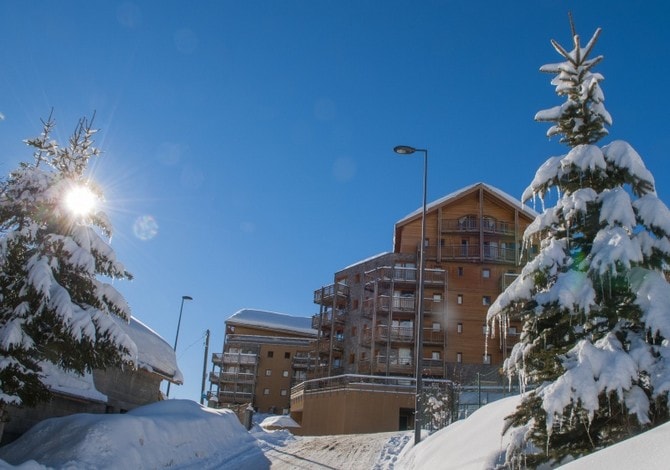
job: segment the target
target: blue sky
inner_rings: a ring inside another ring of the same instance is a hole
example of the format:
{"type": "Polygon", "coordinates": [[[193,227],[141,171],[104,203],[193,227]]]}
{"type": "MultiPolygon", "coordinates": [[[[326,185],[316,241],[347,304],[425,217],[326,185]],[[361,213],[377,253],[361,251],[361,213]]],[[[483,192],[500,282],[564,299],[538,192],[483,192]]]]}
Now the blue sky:
{"type": "Polygon", "coordinates": [[[195,298],[184,306],[177,356],[187,384],[171,388],[171,396],[199,400],[206,328],[211,330],[210,353],[222,350],[224,321],[238,309],[250,307],[306,316],[319,312],[312,302],[313,290],[331,282],[334,272],[359,260],[392,249],[393,224],[421,205],[422,156],[400,157],[391,151],[396,144],[430,149],[428,196],[430,201],[480,180],[519,197],[545,159],[568,151],[555,140],[546,139],[547,124],[532,121],[536,112],[561,103],[541,65],[562,60],[549,44],[552,38],[571,48],[568,14],[571,10],[584,44],[599,26],[604,28],[595,53],[606,56],[596,70],[603,74],[606,106],[615,121],[606,140],[625,139],[638,151],[655,177],[660,198],[669,203],[667,152],[669,148],[667,79],[670,56],[669,4],[661,0],[638,2],[610,1],[273,1],[262,1],[138,1],[134,2],[94,1],[5,1],[0,3],[0,114],[0,170],[5,174],[32,156],[21,140],[38,134],[52,107],[57,123],[56,136],[64,142],[80,117],[96,113],[97,143],[104,153],[92,166],[92,176],[105,188],[107,211],[116,229],[111,245],[136,279],[117,284],[137,317],[173,343],[182,294],[195,298]]]}

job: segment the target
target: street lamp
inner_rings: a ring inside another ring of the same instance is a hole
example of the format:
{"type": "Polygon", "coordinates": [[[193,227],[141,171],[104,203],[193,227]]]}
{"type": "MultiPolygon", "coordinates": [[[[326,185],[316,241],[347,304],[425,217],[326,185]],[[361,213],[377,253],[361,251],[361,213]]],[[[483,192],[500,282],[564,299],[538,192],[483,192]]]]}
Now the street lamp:
{"type": "Polygon", "coordinates": [[[408,146],[401,145],[394,147],[394,152],[401,155],[410,155],[416,152],[423,152],[424,156],[423,191],[422,219],[420,249],[419,291],[419,301],[417,307],[416,336],[416,349],[415,372],[416,383],[415,400],[415,425],[414,442],[416,446],[421,440],[421,424],[420,397],[422,390],[422,357],[423,335],[424,293],[425,250],[426,212],[427,177],[428,165],[428,149],[419,149],[408,146]]]}
{"type": "MultiPolygon", "coordinates": [[[[179,334],[182,315],[184,303],[185,300],[193,300],[193,298],[189,296],[186,295],[182,296],[177,328],[173,350],[176,352],[177,345],[179,334]]],[[[169,397],[170,389],[171,382],[169,380],[168,382],[166,396],[169,397]]]]}

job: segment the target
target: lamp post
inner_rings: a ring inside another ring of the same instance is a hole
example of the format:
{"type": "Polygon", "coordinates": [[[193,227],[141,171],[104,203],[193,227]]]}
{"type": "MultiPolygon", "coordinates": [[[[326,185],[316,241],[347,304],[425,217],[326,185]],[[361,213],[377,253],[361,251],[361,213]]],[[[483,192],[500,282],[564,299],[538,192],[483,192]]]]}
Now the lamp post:
{"type": "Polygon", "coordinates": [[[410,155],[416,152],[422,152],[424,156],[423,191],[422,219],[420,249],[419,290],[419,299],[417,307],[416,334],[416,344],[415,377],[416,383],[414,441],[415,445],[421,441],[421,424],[420,397],[422,390],[422,358],[423,336],[424,293],[425,251],[426,211],[427,178],[428,164],[428,149],[419,149],[408,146],[401,145],[394,147],[394,152],[401,155],[410,155]]]}
{"type": "MultiPolygon", "coordinates": [[[[177,345],[179,334],[182,315],[184,303],[185,300],[193,300],[193,298],[189,296],[186,295],[182,296],[177,328],[173,350],[176,352],[177,345]]],[[[169,380],[168,382],[166,396],[169,397],[170,389],[171,382],[169,380]]]]}

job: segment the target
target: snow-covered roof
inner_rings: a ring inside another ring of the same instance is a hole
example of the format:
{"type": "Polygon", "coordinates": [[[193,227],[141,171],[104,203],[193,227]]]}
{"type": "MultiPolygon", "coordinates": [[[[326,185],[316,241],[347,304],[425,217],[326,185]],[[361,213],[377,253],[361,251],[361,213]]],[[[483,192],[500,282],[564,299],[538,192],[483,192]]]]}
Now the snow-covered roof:
{"type": "Polygon", "coordinates": [[[311,317],[301,317],[275,312],[262,310],[248,309],[241,309],[226,320],[226,325],[236,325],[253,326],[263,328],[316,336],[317,331],[311,327],[311,317]]]}
{"type": "Polygon", "coordinates": [[[344,271],[356,266],[366,263],[373,260],[390,254],[390,252],[383,252],[369,257],[365,259],[358,261],[343,268],[339,271],[344,271]]]}
{"type": "Polygon", "coordinates": [[[137,360],[137,367],[143,369],[162,375],[175,383],[179,384],[183,383],[183,376],[178,367],[175,353],[172,347],[157,333],[133,316],[128,324],[120,318],[114,317],[114,319],[118,324],[137,346],[138,353],[137,360]]]}
{"type": "MultiPolygon", "coordinates": [[[[427,204],[426,211],[428,212],[450,201],[458,198],[477,187],[481,186],[501,199],[509,203],[511,206],[515,207],[528,215],[528,217],[534,218],[538,215],[534,210],[527,206],[522,204],[520,200],[515,198],[501,190],[485,183],[480,182],[465,187],[446,195],[441,198],[427,204]]],[[[396,226],[397,226],[421,215],[424,208],[421,207],[396,222],[396,226]]]]}
{"type": "MultiPolygon", "coordinates": [[[[171,346],[159,335],[133,316],[128,324],[120,318],[112,315],[112,318],[123,330],[137,346],[137,352],[136,363],[137,367],[158,374],[175,383],[179,384],[183,383],[183,376],[177,365],[175,352],[171,346]]],[[[82,375],[72,372],[65,371],[54,364],[45,361],[40,364],[44,377],[45,384],[53,391],[63,394],[85,398],[92,401],[107,402],[107,396],[96,389],[92,374],[87,372],[82,375]]]]}

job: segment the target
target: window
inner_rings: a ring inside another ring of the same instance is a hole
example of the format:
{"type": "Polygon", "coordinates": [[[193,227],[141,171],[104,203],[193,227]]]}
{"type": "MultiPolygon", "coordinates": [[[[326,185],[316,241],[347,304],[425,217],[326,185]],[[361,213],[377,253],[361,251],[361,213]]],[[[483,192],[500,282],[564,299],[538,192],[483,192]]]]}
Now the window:
{"type": "Polygon", "coordinates": [[[487,365],[491,364],[491,355],[489,354],[485,354],[483,357],[483,364],[487,364],[487,365]]]}
{"type": "Polygon", "coordinates": [[[490,278],[491,272],[489,268],[483,268],[482,272],[482,276],[485,280],[486,279],[490,278]]]}
{"type": "Polygon", "coordinates": [[[458,323],[457,326],[457,333],[459,334],[463,333],[463,323],[458,323]]]}
{"type": "Polygon", "coordinates": [[[355,353],[350,353],[349,358],[349,362],[347,362],[351,365],[355,363],[355,353]]]}
{"type": "Polygon", "coordinates": [[[463,294],[458,294],[457,297],[457,304],[462,305],[463,303],[463,294]]]}
{"type": "Polygon", "coordinates": [[[466,257],[468,256],[468,240],[464,239],[462,240],[461,241],[461,256],[466,257]]]}
{"type": "Polygon", "coordinates": [[[290,359],[290,357],[291,353],[289,352],[285,352],[284,354],[284,358],[286,359],[290,359]]]}
{"type": "Polygon", "coordinates": [[[271,376],[272,374],[272,370],[270,369],[266,369],[265,372],[265,376],[271,376]]]}
{"type": "Polygon", "coordinates": [[[488,326],[485,324],[483,324],[482,327],[482,334],[486,336],[488,335],[488,326]]]}
{"type": "Polygon", "coordinates": [[[434,293],[433,296],[433,302],[441,302],[442,300],[442,295],[439,293],[434,293]]]}
{"type": "Polygon", "coordinates": [[[482,299],[482,305],[487,306],[491,304],[491,296],[483,296],[482,299]]]}
{"type": "Polygon", "coordinates": [[[360,273],[356,273],[358,274],[355,274],[354,278],[354,282],[356,283],[360,283],[360,273]]]}
{"type": "Polygon", "coordinates": [[[440,351],[432,351],[431,358],[433,360],[440,360],[440,351]]]}
{"type": "Polygon", "coordinates": [[[441,330],[441,326],[439,322],[433,322],[432,325],[432,331],[434,332],[438,332],[441,330]]]}
{"type": "Polygon", "coordinates": [[[357,335],[357,328],[356,326],[352,326],[351,333],[352,337],[358,336],[357,335]]]}
{"type": "Polygon", "coordinates": [[[516,336],[518,334],[517,329],[516,327],[509,327],[508,329],[508,333],[506,333],[510,336],[516,336]]]}
{"type": "Polygon", "coordinates": [[[359,308],[359,303],[358,299],[354,299],[352,303],[352,308],[355,310],[359,308]]]}
{"type": "Polygon", "coordinates": [[[280,394],[282,396],[287,396],[287,390],[285,389],[281,389],[280,394]]]}
{"type": "Polygon", "coordinates": [[[263,391],[263,395],[268,395],[270,394],[270,390],[269,388],[265,388],[263,391]]]}
{"type": "Polygon", "coordinates": [[[269,358],[273,358],[274,354],[274,352],[272,351],[268,351],[267,353],[267,357],[269,358]]]}
{"type": "Polygon", "coordinates": [[[458,267],[457,268],[457,273],[458,277],[463,277],[464,273],[464,268],[460,266],[458,267]]]}
{"type": "Polygon", "coordinates": [[[283,371],[282,372],[282,377],[289,377],[289,371],[285,370],[283,371]]]}
{"type": "Polygon", "coordinates": [[[462,363],[462,354],[461,352],[457,352],[456,357],[456,362],[458,363],[462,363]]]}

